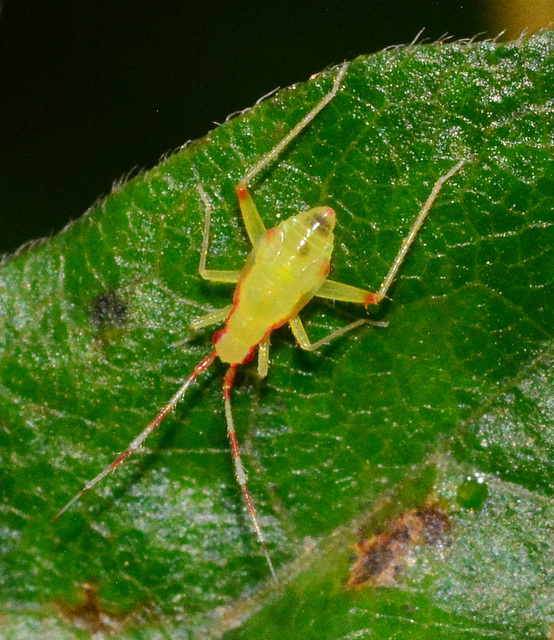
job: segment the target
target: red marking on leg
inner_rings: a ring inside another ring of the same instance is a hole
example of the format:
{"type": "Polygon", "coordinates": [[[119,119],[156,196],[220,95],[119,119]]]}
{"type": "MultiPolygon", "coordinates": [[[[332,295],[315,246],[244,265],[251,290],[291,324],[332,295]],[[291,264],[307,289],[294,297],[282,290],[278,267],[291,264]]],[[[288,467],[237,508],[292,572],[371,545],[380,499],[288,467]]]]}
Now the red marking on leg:
{"type": "Polygon", "coordinates": [[[278,583],[277,577],[272,563],[267,544],[264,538],[263,532],[257,518],[256,513],[252,499],[246,483],[247,482],[246,475],[241,459],[240,451],[231,411],[231,403],[230,396],[231,390],[234,380],[237,364],[231,364],[228,369],[224,377],[223,384],[223,391],[225,402],[225,410],[227,422],[227,434],[231,447],[236,476],[237,480],[239,484],[249,513],[259,541],[261,545],[273,578],[278,583]]]}
{"type": "Polygon", "coordinates": [[[239,182],[236,188],[236,192],[239,199],[244,201],[245,200],[249,197],[249,193],[247,188],[245,184],[241,182],[239,182]]]}
{"type": "Polygon", "coordinates": [[[111,463],[110,468],[113,471],[120,464],[130,455],[132,451],[131,449],[128,449],[122,453],[111,463]]]}
{"type": "Polygon", "coordinates": [[[283,232],[280,228],[276,227],[273,227],[266,231],[266,235],[265,237],[270,240],[276,240],[278,243],[283,237],[283,232]]]}
{"type": "Polygon", "coordinates": [[[364,304],[367,308],[368,305],[375,304],[379,303],[381,299],[376,293],[368,293],[365,298],[364,300],[364,304]]]}
{"type": "MultiPolygon", "coordinates": [[[[204,372],[213,362],[218,353],[214,350],[196,365],[187,382],[188,385],[192,384],[200,374],[204,372]]],[[[152,430],[156,429],[164,419],[173,409],[173,405],[167,404],[151,422],[149,426],[152,430]]]]}
{"type": "Polygon", "coordinates": [[[190,381],[191,383],[212,364],[217,354],[215,350],[209,354],[201,361],[197,364],[192,373],[190,377],[190,381]]]}
{"type": "Polygon", "coordinates": [[[249,491],[246,486],[247,485],[240,485],[241,487],[242,493],[247,506],[248,510],[251,515],[255,517],[256,515],[256,511],[249,491]]]}
{"type": "MultiPolygon", "coordinates": [[[[223,392],[225,400],[230,398],[230,392],[234,381],[236,369],[236,365],[230,366],[225,375],[223,383],[223,392]]],[[[238,451],[238,445],[237,448],[238,451]]]]}
{"type": "Polygon", "coordinates": [[[133,441],[127,449],[122,453],[109,465],[94,478],[86,484],[84,488],[78,493],[53,517],[55,521],[88,491],[105,478],[109,473],[113,471],[142,444],[147,437],[158,427],[161,422],[175,406],[195,379],[210,366],[217,356],[215,349],[197,364],[186,382],[182,385],[178,391],[161,411],[137,437],[133,441]]]}

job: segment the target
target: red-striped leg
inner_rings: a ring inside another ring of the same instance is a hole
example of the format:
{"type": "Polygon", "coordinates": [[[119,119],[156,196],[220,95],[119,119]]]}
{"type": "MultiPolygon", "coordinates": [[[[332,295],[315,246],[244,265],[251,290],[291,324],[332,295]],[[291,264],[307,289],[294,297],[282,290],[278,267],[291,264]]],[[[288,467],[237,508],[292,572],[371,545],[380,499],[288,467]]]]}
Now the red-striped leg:
{"type": "Polygon", "coordinates": [[[233,419],[232,415],[230,395],[235,375],[237,365],[231,365],[227,371],[223,383],[223,391],[225,407],[225,412],[227,424],[227,432],[231,447],[236,477],[241,489],[249,514],[273,578],[277,585],[279,584],[273,564],[271,560],[267,544],[260,524],[258,520],[252,498],[247,486],[247,475],[243,465],[233,419]]]}
{"type": "Polygon", "coordinates": [[[212,363],[216,357],[215,350],[198,363],[189,377],[164,407],[159,413],[148,425],[129,445],[127,449],[123,452],[109,465],[95,477],[91,480],[52,518],[56,520],[86,493],[113,471],[128,457],[138,448],[141,446],[150,433],[156,429],[163,420],[175,407],[183,397],[190,386],[200,374],[204,372],[212,363]]]}

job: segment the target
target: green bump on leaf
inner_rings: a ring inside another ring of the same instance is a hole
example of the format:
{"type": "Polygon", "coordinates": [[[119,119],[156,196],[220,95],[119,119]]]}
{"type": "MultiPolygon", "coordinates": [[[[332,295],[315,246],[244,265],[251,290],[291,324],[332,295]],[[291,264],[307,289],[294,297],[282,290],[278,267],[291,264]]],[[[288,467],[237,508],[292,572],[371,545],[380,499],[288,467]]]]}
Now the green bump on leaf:
{"type": "Polygon", "coordinates": [[[481,478],[470,477],[463,481],[457,488],[457,496],[456,496],[458,504],[467,509],[480,509],[488,497],[488,484],[481,478]]]}
{"type": "Polygon", "coordinates": [[[50,518],[144,427],[211,346],[209,330],[191,337],[190,320],[231,301],[231,288],[199,279],[198,266],[204,209],[195,186],[200,179],[214,206],[210,268],[240,269],[249,250],[234,191],[237,181],[331,88],[333,72],[324,72],[305,84],[282,91],[120,187],[61,234],[4,261],[0,274],[0,595],[0,637],[8,639],[113,637],[129,639],[190,638],[337,640],[343,638],[454,640],[546,638],[553,618],[554,460],[552,345],[554,249],[554,31],[511,42],[402,47],[352,61],[340,93],[305,132],[250,187],[267,226],[310,206],[331,205],[338,214],[332,278],[376,290],[433,182],[463,157],[469,164],[448,182],[408,257],[386,303],[377,310],[315,300],[301,314],[313,340],[339,325],[366,316],[388,321],[388,329],[369,326],[314,353],[300,352],[285,327],[273,336],[269,376],[260,382],[252,364],[240,370],[233,393],[234,411],[252,491],[284,589],[275,593],[236,484],[226,438],[221,391],[223,364],[201,377],[175,412],[131,460],[55,523],[50,518]],[[346,584],[359,532],[383,509],[392,515],[420,506],[429,496],[439,500],[452,522],[441,553],[421,545],[397,586],[351,590],[346,584]],[[489,490],[483,501],[466,478],[481,478],[489,490]]]}

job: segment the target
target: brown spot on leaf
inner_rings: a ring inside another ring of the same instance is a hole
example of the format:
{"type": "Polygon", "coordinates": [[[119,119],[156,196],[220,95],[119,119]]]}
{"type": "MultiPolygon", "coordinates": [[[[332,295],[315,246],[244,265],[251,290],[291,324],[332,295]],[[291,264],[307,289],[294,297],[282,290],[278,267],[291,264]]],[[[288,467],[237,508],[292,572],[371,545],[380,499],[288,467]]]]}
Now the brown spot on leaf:
{"type": "Polygon", "coordinates": [[[355,545],[356,559],[351,568],[347,586],[351,588],[362,588],[368,586],[394,586],[397,578],[413,556],[416,547],[423,545],[438,547],[444,545],[444,536],[449,527],[449,521],[446,511],[434,504],[420,509],[407,510],[394,519],[388,522],[382,531],[362,540],[355,545]]]}
{"type": "Polygon", "coordinates": [[[125,617],[111,613],[103,609],[97,596],[96,588],[90,584],[84,584],[81,591],[82,595],[82,602],[74,607],[66,607],[60,606],[62,616],[72,625],[89,633],[92,638],[99,637],[104,637],[121,631],[125,624],[125,617]]]}

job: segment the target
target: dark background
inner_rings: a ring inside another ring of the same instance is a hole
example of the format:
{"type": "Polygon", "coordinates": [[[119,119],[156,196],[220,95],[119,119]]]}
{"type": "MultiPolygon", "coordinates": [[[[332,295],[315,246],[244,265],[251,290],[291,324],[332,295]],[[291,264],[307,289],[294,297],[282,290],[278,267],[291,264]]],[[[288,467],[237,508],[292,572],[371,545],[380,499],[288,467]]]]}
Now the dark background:
{"type": "Polygon", "coordinates": [[[396,44],[409,43],[424,26],[424,38],[434,40],[446,33],[458,38],[496,35],[481,14],[479,0],[381,0],[316,2],[259,2],[156,0],[0,0],[0,253],[14,250],[23,242],[60,230],[68,220],[77,218],[100,196],[109,193],[112,182],[132,169],[153,167],[163,153],[204,135],[231,113],[245,108],[273,89],[301,81],[332,64],[396,44]]]}

